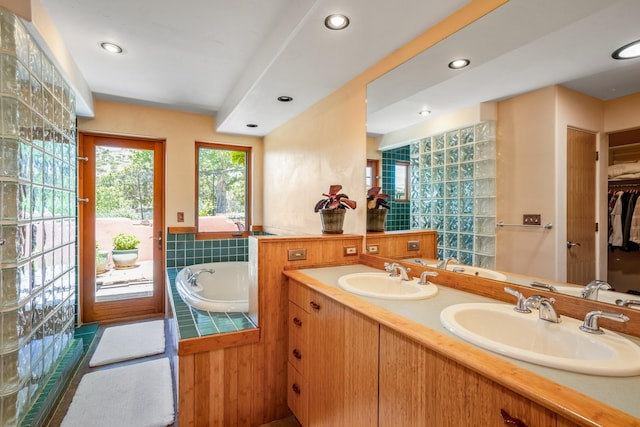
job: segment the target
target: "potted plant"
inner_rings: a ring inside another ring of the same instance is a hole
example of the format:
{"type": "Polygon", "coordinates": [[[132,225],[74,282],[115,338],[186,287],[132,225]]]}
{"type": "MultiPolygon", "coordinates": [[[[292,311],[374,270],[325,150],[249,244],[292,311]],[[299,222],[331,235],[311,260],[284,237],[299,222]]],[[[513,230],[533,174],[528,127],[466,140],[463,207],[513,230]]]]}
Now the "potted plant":
{"type": "Polygon", "coordinates": [[[100,247],[98,243],[96,243],[95,256],[95,270],[96,274],[101,274],[107,270],[108,260],[108,251],[100,250],[100,247]]]}
{"type": "Polygon", "coordinates": [[[323,228],[323,233],[332,234],[339,234],[343,233],[344,216],[347,209],[356,209],[356,202],[349,199],[346,194],[340,192],[342,185],[331,185],[328,194],[322,193],[325,197],[317,202],[314,209],[315,212],[320,212],[323,228]]]}
{"type": "Polygon", "coordinates": [[[381,187],[371,187],[367,193],[367,231],[378,232],[384,231],[384,226],[387,212],[391,208],[386,199],[390,196],[381,192],[380,194],[381,187]]]}
{"type": "Polygon", "coordinates": [[[137,246],[141,241],[135,236],[130,234],[120,233],[113,238],[112,260],[116,269],[130,268],[135,266],[138,258],[138,251],[137,246]]]}

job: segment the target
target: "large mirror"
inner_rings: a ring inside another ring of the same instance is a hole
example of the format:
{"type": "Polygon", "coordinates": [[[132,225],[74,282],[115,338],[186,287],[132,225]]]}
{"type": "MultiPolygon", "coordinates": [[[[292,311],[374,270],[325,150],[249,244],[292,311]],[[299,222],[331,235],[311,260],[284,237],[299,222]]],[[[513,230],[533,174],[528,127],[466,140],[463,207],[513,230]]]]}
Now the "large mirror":
{"type": "MultiPolygon", "coordinates": [[[[609,194],[635,189],[640,181],[608,182],[608,165],[618,161],[608,152],[625,151],[619,163],[640,162],[640,114],[640,59],[615,60],[610,56],[615,49],[640,38],[640,31],[634,17],[640,16],[640,2],[588,0],[542,1],[513,0],[376,80],[367,87],[367,140],[378,149],[383,192],[393,194],[395,186],[392,163],[402,159],[410,163],[409,201],[392,201],[391,222],[407,229],[426,228],[439,230],[439,259],[453,256],[474,272],[502,271],[517,284],[573,282],[581,287],[595,279],[608,280],[618,292],[640,291],[640,251],[609,246],[609,194]],[[447,66],[453,59],[469,59],[467,68],[453,69],[447,66]],[[617,263],[626,265],[624,275],[616,270],[617,263]],[[406,217],[405,223],[393,217],[394,212],[406,217]],[[598,150],[599,162],[593,161],[598,150]]],[[[578,288],[567,286],[566,292],[576,294],[578,288]]]]}

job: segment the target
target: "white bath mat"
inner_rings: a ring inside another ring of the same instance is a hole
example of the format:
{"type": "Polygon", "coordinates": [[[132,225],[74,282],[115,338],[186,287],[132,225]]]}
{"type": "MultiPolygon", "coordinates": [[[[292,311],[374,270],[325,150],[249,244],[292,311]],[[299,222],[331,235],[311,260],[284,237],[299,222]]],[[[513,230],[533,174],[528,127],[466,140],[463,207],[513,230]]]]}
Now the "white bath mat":
{"type": "Polygon", "coordinates": [[[106,328],[90,361],[89,366],[93,367],[152,355],[165,352],[164,320],[156,320],[154,321],[115,326],[106,328]]]}
{"type": "Polygon", "coordinates": [[[171,371],[168,357],[114,368],[107,368],[84,375],[79,384],[61,427],[130,427],[164,427],[173,423],[175,417],[171,371]]]}

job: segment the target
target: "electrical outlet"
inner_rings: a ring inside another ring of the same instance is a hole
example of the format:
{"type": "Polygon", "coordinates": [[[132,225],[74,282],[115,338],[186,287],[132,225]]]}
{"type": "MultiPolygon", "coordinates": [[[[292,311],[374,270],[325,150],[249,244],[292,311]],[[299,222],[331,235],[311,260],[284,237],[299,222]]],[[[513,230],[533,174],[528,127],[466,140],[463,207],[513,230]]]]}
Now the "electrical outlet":
{"type": "Polygon", "coordinates": [[[184,212],[177,212],[177,222],[184,222],[184,212]]]}
{"type": "Polygon", "coordinates": [[[379,252],[379,245],[368,245],[367,248],[367,252],[370,254],[378,254],[379,252]]]}
{"type": "Polygon", "coordinates": [[[300,248],[296,249],[288,249],[288,261],[305,260],[306,260],[306,248],[300,248]]]}
{"type": "Polygon", "coordinates": [[[344,247],[344,255],[347,256],[357,255],[357,247],[353,246],[349,246],[351,247],[344,247]]]}
{"type": "Polygon", "coordinates": [[[523,214],[523,225],[541,225],[541,215],[539,214],[523,214]]]}
{"type": "Polygon", "coordinates": [[[415,240],[413,240],[407,242],[407,251],[419,251],[420,249],[420,245],[419,241],[415,240]]]}

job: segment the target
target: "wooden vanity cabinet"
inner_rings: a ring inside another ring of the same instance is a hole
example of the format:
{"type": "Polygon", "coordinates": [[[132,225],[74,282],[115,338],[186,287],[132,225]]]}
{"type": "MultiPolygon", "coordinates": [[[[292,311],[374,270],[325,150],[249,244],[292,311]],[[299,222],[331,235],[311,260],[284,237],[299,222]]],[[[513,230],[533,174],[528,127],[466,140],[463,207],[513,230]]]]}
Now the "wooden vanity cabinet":
{"type": "Polygon", "coordinates": [[[556,427],[556,414],[545,408],[453,361],[442,356],[390,329],[381,326],[380,335],[380,375],[379,426],[452,426],[497,426],[505,423],[501,410],[531,427],[556,427]]]}
{"type": "Polygon", "coordinates": [[[378,426],[385,427],[406,426],[445,427],[516,425],[506,423],[500,410],[529,427],[574,427],[578,425],[562,418],[552,411],[419,343],[398,332],[346,307],[338,302],[289,278],[289,324],[288,405],[304,427],[329,426],[378,426]]]}
{"type": "Polygon", "coordinates": [[[378,349],[379,327],[378,323],[341,305],[335,301],[290,280],[289,287],[289,325],[288,404],[302,425],[306,427],[349,425],[367,427],[377,425],[378,377],[378,349]]]}

